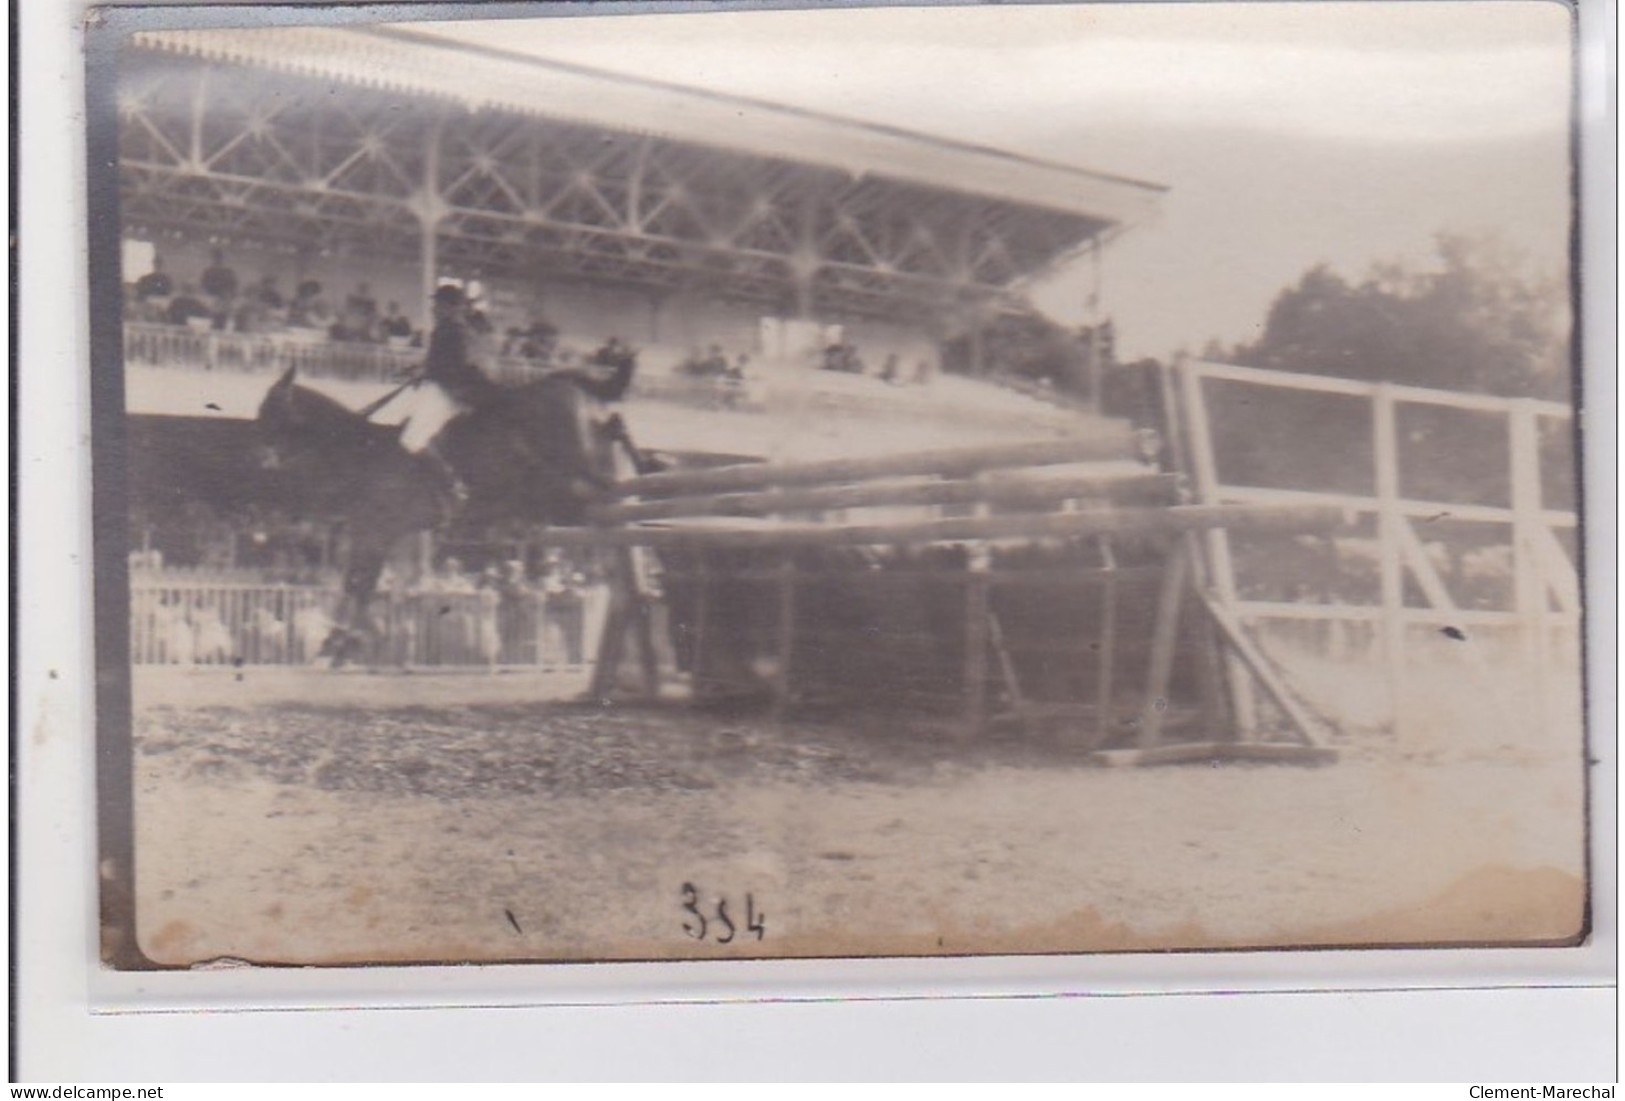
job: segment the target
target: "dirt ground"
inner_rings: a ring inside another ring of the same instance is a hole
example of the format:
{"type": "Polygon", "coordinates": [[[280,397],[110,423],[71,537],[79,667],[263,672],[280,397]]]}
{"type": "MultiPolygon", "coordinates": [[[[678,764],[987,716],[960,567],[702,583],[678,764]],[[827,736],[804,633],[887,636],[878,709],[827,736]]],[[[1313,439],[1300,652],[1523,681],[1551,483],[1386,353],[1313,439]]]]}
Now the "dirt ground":
{"type": "Polygon", "coordinates": [[[1576,937],[1584,925],[1584,773],[1577,733],[1537,751],[1411,752],[1387,738],[1349,740],[1329,767],[1234,763],[1152,768],[1098,768],[1060,740],[1001,735],[962,745],[929,723],[874,719],[775,724],[760,716],[707,715],[682,706],[600,708],[567,703],[583,684],[572,675],[341,675],[315,670],[193,672],[137,670],[135,742],[137,942],[154,962],[183,966],[228,956],[257,962],[466,961],[1077,951],[1316,944],[1547,942],[1576,937]]]}

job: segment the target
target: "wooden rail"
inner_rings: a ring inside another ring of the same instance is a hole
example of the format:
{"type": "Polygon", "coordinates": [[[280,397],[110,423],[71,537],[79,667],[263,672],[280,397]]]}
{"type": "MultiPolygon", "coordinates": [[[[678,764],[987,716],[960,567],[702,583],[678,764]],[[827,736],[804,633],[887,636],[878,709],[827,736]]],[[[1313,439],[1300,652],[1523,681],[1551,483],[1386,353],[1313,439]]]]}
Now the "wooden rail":
{"type": "Polygon", "coordinates": [[[782,487],[865,481],[883,478],[933,475],[945,478],[963,478],[990,470],[1126,460],[1132,453],[1132,438],[1126,430],[1035,442],[984,447],[933,450],[896,455],[787,464],[759,463],[695,470],[676,470],[630,478],[614,487],[616,497],[666,497],[737,492],[782,487]]]}
{"type": "Polygon", "coordinates": [[[1013,477],[947,481],[881,481],[842,486],[767,490],[666,498],[600,507],[592,511],[592,519],[605,524],[699,516],[752,517],[882,506],[935,506],[984,502],[1000,505],[1045,505],[1072,499],[1103,498],[1117,503],[1161,501],[1175,502],[1180,481],[1176,476],[1153,473],[1116,476],[1098,473],[1065,477],[1013,477]]]}
{"type": "Polygon", "coordinates": [[[551,530],[547,538],[550,545],[673,548],[683,547],[733,549],[892,545],[1110,535],[1158,535],[1222,527],[1236,531],[1294,531],[1331,530],[1341,522],[1341,510],[1293,505],[1220,505],[1122,509],[1108,508],[1072,512],[1011,514],[856,524],[773,523],[755,527],[725,526],[693,521],[662,526],[551,530]]]}

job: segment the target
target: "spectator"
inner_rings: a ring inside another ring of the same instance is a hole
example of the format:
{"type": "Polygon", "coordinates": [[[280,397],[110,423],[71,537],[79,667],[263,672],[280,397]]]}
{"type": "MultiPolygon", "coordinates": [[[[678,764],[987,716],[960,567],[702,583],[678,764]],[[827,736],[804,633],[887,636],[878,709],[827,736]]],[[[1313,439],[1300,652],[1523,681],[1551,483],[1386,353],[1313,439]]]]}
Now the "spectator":
{"type": "Polygon", "coordinates": [[[583,662],[584,611],[580,587],[585,580],[560,559],[549,564],[543,588],[545,615],[560,636],[565,654],[565,664],[580,666],[583,662]]]}
{"type": "Polygon", "coordinates": [[[384,340],[389,341],[393,340],[404,341],[412,335],[413,329],[410,320],[405,317],[397,302],[388,302],[386,313],[379,326],[380,333],[384,340]]]}
{"type": "Polygon", "coordinates": [[[900,370],[900,358],[896,351],[888,354],[880,373],[881,380],[890,383],[898,382],[900,370]]]}
{"type": "Polygon", "coordinates": [[[346,299],[343,320],[350,339],[375,343],[379,338],[377,328],[378,318],[378,305],[367,282],[361,281],[346,299]]]}
{"type": "Polygon", "coordinates": [[[288,322],[292,327],[324,329],[332,322],[332,308],[322,296],[322,284],[315,280],[306,280],[300,284],[289,307],[288,322]]]}
{"type": "Polygon", "coordinates": [[[276,276],[270,273],[265,273],[251,296],[258,304],[269,310],[282,310],[286,304],[284,299],[276,285],[276,276]]]}
{"type": "Polygon", "coordinates": [[[265,332],[271,330],[269,310],[264,306],[256,294],[248,294],[241,298],[232,316],[232,327],[238,332],[248,334],[265,332]]]}
{"type": "Polygon", "coordinates": [[[212,264],[201,274],[200,285],[202,292],[215,300],[218,311],[222,304],[227,303],[236,296],[239,284],[237,275],[226,263],[222,249],[217,248],[212,251],[212,264]]]}
{"type": "Polygon", "coordinates": [[[140,278],[135,285],[135,291],[138,298],[144,300],[157,298],[161,299],[170,297],[174,292],[174,285],[172,279],[165,271],[162,256],[155,254],[152,260],[152,270],[140,278]]]}
{"type": "Polygon", "coordinates": [[[210,319],[214,315],[207,305],[197,296],[195,288],[190,284],[184,284],[180,292],[170,299],[164,319],[171,325],[188,326],[194,318],[210,319]]]}

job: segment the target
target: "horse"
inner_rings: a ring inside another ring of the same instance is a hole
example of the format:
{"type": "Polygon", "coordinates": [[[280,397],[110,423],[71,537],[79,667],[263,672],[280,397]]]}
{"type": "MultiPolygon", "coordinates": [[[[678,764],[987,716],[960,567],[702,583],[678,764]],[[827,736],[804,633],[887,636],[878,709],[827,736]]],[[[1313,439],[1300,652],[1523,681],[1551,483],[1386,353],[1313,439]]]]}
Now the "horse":
{"type": "Polygon", "coordinates": [[[591,361],[609,370],[605,376],[579,370],[559,371],[517,386],[492,386],[471,409],[446,425],[438,449],[463,483],[458,494],[429,456],[408,452],[400,443],[400,426],[381,425],[314,389],[299,385],[292,367],[271,386],[260,405],[257,419],[261,465],[278,469],[313,512],[343,519],[350,534],[340,604],[322,653],[337,667],[360,655],[375,632],[368,612],[385,562],[402,539],[418,532],[510,522],[547,526],[578,526],[586,521],[588,505],[600,498],[613,479],[613,438],[626,436],[618,416],[608,430],[594,418],[592,403],[616,401],[625,394],[636,366],[635,353],[611,344],[591,361]]]}

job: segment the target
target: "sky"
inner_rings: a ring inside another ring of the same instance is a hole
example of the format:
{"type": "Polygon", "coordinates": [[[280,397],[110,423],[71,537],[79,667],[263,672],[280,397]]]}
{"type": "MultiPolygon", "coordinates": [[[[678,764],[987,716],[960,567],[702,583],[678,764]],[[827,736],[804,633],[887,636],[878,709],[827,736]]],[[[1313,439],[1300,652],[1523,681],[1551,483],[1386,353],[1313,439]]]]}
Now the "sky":
{"type": "MultiPolygon", "coordinates": [[[[1438,232],[1496,233],[1527,256],[1531,274],[1559,276],[1567,264],[1570,75],[1569,12],[1555,3],[1492,0],[1316,3],[1069,4],[669,14],[446,24],[437,33],[581,64],[785,103],[998,147],[1169,186],[1156,216],[1115,241],[1103,262],[1102,306],[1116,322],[1120,355],[1163,355],[1217,338],[1228,344],[1256,335],[1275,295],[1319,262],[1356,277],[1376,262],[1397,259],[1425,265],[1438,232]]],[[[1089,273],[1068,269],[1034,289],[1035,301],[1064,322],[1084,319],[1089,273]]]]}

